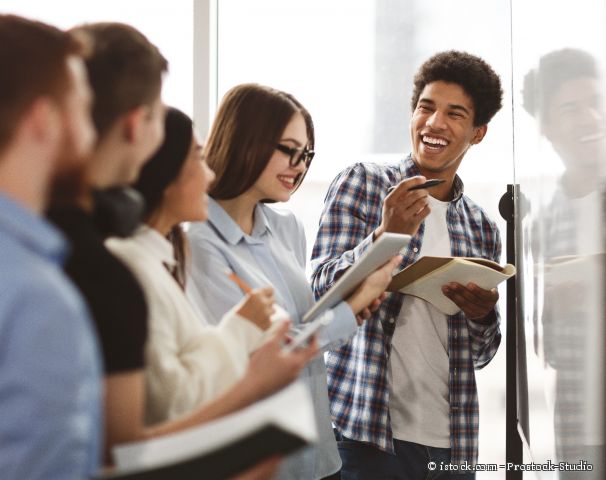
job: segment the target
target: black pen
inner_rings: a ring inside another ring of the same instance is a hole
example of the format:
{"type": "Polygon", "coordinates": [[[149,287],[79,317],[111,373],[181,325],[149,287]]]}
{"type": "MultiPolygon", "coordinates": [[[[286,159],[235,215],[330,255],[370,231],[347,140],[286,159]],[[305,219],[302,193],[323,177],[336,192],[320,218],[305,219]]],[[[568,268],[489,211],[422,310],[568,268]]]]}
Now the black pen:
{"type": "MultiPolygon", "coordinates": [[[[445,182],[447,180],[443,179],[430,179],[423,184],[417,185],[412,187],[408,189],[408,191],[412,191],[420,189],[430,188],[436,186],[445,182]]],[[[389,193],[394,190],[397,186],[398,185],[389,187],[388,192],[389,193]]]]}

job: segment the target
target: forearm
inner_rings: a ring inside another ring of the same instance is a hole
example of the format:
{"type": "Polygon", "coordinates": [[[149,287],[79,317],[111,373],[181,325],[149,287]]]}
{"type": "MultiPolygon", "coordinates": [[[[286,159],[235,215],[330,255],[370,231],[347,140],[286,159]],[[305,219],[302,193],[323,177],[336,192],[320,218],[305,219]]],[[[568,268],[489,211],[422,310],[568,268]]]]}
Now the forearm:
{"type": "Polygon", "coordinates": [[[249,381],[247,377],[244,377],[221,395],[212,400],[188,414],[186,414],[176,419],[145,428],[142,435],[143,439],[149,439],[168,434],[173,433],[197,426],[235,412],[250,405],[261,398],[254,385],[249,381]]]}

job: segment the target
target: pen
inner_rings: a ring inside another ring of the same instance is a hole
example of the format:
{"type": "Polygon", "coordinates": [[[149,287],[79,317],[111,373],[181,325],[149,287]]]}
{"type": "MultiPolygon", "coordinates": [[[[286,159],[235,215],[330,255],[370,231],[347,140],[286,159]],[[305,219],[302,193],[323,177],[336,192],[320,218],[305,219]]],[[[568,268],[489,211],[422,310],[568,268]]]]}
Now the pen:
{"type": "MultiPolygon", "coordinates": [[[[423,184],[417,185],[412,187],[408,189],[408,191],[412,191],[420,189],[430,188],[436,186],[445,182],[447,180],[443,179],[430,179],[423,184]]],[[[389,193],[394,190],[397,186],[398,185],[389,187],[388,192],[389,193]]]]}
{"type": "Polygon", "coordinates": [[[247,294],[251,292],[251,287],[249,286],[232,271],[230,270],[226,270],[225,272],[228,277],[238,285],[243,292],[247,294]]]}

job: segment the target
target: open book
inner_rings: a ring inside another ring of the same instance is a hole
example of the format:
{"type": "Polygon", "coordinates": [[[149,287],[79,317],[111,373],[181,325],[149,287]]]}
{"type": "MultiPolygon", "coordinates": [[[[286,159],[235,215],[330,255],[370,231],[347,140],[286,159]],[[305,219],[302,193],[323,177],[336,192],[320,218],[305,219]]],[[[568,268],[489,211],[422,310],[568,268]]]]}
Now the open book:
{"type": "Polygon", "coordinates": [[[96,478],[113,479],[156,479],[165,478],[218,480],[228,478],[247,469],[274,454],[286,454],[317,440],[317,434],[313,406],[309,392],[303,384],[295,383],[276,394],[235,413],[197,427],[151,440],[117,446],[113,451],[117,469],[116,473],[96,478]]]}
{"type": "Polygon", "coordinates": [[[429,302],[445,314],[452,315],[460,310],[458,306],[442,293],[442,286],[451,282],[456,282],[465,285],[471,282],[485,289],[490,289],[495,287],[501,282],[516,274],[516,268],[510,264],[502,266],[495,262],[481,258],[457,257],[443,257],[423,256],[415,263],[395,274],[387,290],[393,292],[399,292],[419,297],[429,302]]]}

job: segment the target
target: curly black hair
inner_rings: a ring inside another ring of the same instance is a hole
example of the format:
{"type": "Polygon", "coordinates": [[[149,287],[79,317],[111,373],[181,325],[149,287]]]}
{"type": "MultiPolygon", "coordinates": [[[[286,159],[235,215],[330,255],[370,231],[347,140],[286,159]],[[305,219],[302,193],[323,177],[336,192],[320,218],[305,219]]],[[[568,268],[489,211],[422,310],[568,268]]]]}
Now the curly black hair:
{"type": "Polygon", "coordinates": [[[570,48],[565,48],[547,53],[540,58],[538,67],[530,70],[524,77],[522,95],[523,107],[530,115],[544,117],[552,99],[563,83],[580,77],[599,78],[599,73],[596,61],[589,53],[582,50],[570,48]]]}
{"type": "Polygon", "coordinates": [[[502,100],[503,92],[499,76],[495,72],[482,58],[465,52],[451,50],[435,54],[422,65],[414,77],[411,104],[412,112],[416,108],[419,97],[426,85],[436,81],[442,81],[460,85],[473,101],[475,110],[474,126],[486,125],[502,106],[502,100]]]}

